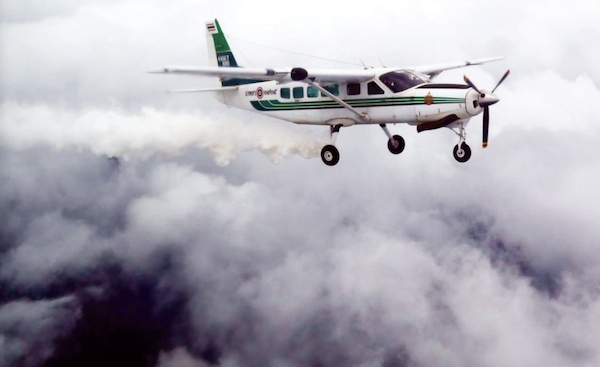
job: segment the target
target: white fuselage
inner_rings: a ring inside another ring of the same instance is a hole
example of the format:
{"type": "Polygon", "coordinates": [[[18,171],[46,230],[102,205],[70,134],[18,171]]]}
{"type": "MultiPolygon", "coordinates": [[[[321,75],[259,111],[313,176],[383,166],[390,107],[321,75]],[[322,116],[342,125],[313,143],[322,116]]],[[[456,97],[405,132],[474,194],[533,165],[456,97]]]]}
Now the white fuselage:
{"type": "Polygon", "coordinates": [[[466,85],[452,84],[423,83],[395,93],[376,77],[371,80],[359,83],[338,83],[336,91],[337,97],[351,106],[361,113],[368,115],[368,119],[362,118],[333,99],[313,89],[306,82],[284,82],[270,81],[241,85],[236,89],[215,92],[215,96],[222,102],[228,105],[300,124],[336,125],[406,123],[413,125],[440,120],[451,115],[455,115],[458,123],[466,124],[471,117],[480,113],[484,110],[476,104],[478,93],[466,85]]]}

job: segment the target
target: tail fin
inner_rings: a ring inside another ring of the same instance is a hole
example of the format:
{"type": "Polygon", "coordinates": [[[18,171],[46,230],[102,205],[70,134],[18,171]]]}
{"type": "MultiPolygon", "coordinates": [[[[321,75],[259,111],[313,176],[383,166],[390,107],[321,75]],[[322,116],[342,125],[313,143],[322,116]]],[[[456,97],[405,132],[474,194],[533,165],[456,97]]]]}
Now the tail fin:
{"type": "Polygon", "coordinates": [[[239,67],[217,20],[206,22],[206,30],[209,64],[210,66],[229,67],[239,67]]]}
{"type": "MultiPolygon", "coordinates": [[[[209,65],[215,67],[239,67],[217,20],[206,22],[206,30],[208,53],[209,61],[209,65]]],[[[225,87],[256,83],[265,81],[266,80],[254,79],[232,78],[222,78],[215,83],[215,86],[221,86],[225,87]]]]}

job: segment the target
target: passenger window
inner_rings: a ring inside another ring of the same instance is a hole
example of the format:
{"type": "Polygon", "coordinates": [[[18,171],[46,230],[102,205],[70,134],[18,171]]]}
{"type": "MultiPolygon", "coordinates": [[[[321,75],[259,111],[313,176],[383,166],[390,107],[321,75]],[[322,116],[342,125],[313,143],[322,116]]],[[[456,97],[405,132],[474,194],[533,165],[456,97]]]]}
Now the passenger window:
{"type": "Polygon", "coordinates": [[[377,95],[384,94],[384,92],[382,88],[376,83],[375,82],[371,82],[367,84],[368,88],[368,94],[371,95],[377,95]]]}
{"type": "Polygon", "coordinates": [[[304,88],[302,87],[297,87],[293,88],[293,95],[294,99],[300,99],[304,97],[304,88]]]}
{"type": "Polygon", "coordinates": [[[280,95],[282,99],[290,99],[290,88],[281,88],[280,91],[280,95]]]}
{"type": "MultiPolygon", "coordinates": [[[[334,85],[323,86],[323,88],[330,92],[332,94],[336,96],[340,95],[339,94],[339,85],[337,84],[332,84],[334,85]]],[[[321,93],[321,96],[325,96],[325,94],[321,93]]]]}
{"type": "Polygon", "coordinates": [[[317,88],[310,86],[307,89],[307,96],[310,98],[317,98],[319,93],[317,88]]]}
{"type": "Polygon", "coordinates": [[[359,95],[361,92],[361,88],[360,83],[349,83],[347,86],[347,94],[350,95],[359,95]]]}

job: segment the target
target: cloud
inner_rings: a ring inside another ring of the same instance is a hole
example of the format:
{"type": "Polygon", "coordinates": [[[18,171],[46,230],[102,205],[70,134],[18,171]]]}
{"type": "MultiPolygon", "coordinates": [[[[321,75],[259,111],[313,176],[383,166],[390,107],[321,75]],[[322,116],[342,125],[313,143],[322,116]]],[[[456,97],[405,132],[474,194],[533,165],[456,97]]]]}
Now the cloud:
{"type": "Polygon", "coordinates": [[[4,365],[36,366],[48,359],[54,353],[54,344],[61,338],[66,336],[72,329],[80,316],[79,306],[76,299],[70,296],[66,296],[57,299],[32,301],[28,300],[15,301],[3,304],[0,308],[0,362],[4,365]]]}
{"type": "Polygon", "coordinates": [[[159,357],[158,366],[161,367],[203,367],[208,366],[206,363],[191,356],[189,354],[184,348],[178,348],[174,350],[169,352],[162,352],[159,357]]]}
{"type": "Polygon", "coordinates": [[[4,22],[34,22],[44,20],[48,18],[69,16],[76,12],[82,5],[86,5],[96,0],[76,1],[71,1],[67,0],[59,3],[52,3],[42,2],[35,0],[26,0],[24,1],[6,1],[1,4],[2,14],[0,20],[4,22]]]}
{"type": "MultiPolygon", "coordinates": [[[[360,199],[359,192],[367,187],[361,179],[320,200],[313,178],[306,181],[313,200],[297,201],[297,188],[264,179],[236,185],[220,175],[203,174],[188,166],[171,163],[135,161],[120,164],[116,174],[107,172],[82,190],[97,193],[97,203],[110,198],[112,191],[98,191],[111,176],[123,181],[122,185],[143,183],[123,197],[125,210],[122,228],[109,232],[102,231],[96,205],[84,206],[76,217],[24,212],[23,204],[36,201],[30,198],[18,200],[13,212],[31,223],[20,235],[24,240],[4,257],[4,284],[18,294],[29,289],[56,289],[62,292],[85,289],[96,287],[100,291],[77,293],[85,323],[77,324],[90,346],[107,339],[104,333],[81,328],[99,323],[141,331],[146,324],[159,328],[152,339],[141,339],[131,353],[153,353],[161,362],[202,363],[219,360],[232,366],[244,364],[263,365],[279,361],[291,365],[388,363],[434,365],[445,361],[452,366],[483,361],[495,366],[543,361],[549,365],[586,364],[597,360],[594,329],[585,326],[598,320],[598,292],[589,284],[596,261],[580,269],[572,266],[554,276],[561,277],[561,290],[553,296],[533,288],[529,276],[508,258],[494,262],[489,256],[497,252],[488,241],[500,233],[483,220],[484,229],[492,233],[468,237],[468,228],[484,218],[426,200],[414,202],[399,195],[391,212],[369,219],[362,216],[381,207],[379,202],[369,204],[372,194],[360,199]],[[126,307],[122,314],[110,311],[133,305],[141,317],[133,319],[126,307]],[[342,204],[347,195],[355,197],[353,205],[330,206],[330,199],[342,204]],[[35,243],[47,245],[47,253],[28,249],[35,243]],[[430,234],[420,232],[418,224],[426,224],[430,234]],[[27,274],[30,282],[15,282],[27,274]],[[357,202],[363,211],[351,211],[357,202]],[[87,218],[82,232],[81,218],[87,218]],[[50,261],[37,262],[37,256],[50,261]]],[[[46,187],[63,187],[80,176],[66,178],[61,171],[83,174],[67,161],[55,166],[46,187]]],[[[84,154],[75,166],[109,166],[107,159],[84,154]]],[[[536,269],[536,258],[514,252],[514,258],[536,269]]],[[[546,249],[537,247],[535,237],[520,244],[537,255],[546,249]]],[[[70,340],[58,344],[62,359],[73,348],[70,340]]],[[[402,181],[393,180],[396,186],[383,186],[380,194],[389,197],[402,181]]],[[[52,205],[62,207],[78,195],[74,192],[52,205]]],[[[283,162],[277,170],[292,171],[297,165],[283,162]]],[[[48,152],[48,160],[55,160],[65,153],[48,152]]],[[[79,354],[72,361],[86,362],[87,354],[79,354]]],[[[498,225],[510,224],[505,218],[494,217],[498,225]]],[[[124,353],[122,359],[136,361],[134,354],[124,353]]],[[[25,167],[34,171],[45,161],[25,167]]],[[[510,242],[506,251],[515,251],[510,242]]],[[[475,204],[467,201],[465,209],[475,204]]]]}

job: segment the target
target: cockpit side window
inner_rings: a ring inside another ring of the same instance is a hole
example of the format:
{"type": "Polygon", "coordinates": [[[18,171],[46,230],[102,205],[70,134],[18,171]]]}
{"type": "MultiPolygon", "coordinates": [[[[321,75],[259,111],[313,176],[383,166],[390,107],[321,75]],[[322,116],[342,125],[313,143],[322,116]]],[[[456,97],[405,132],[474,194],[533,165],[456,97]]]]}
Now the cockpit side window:
{"type": "Polygon", "coordinates": [[[377,95],[386,93],[380,87],[373,81],[371,82],[369,82],[367,86],[369,96],[370,95],[377,95]]]}
{"type": "Polygon", "coordinates": [[[425,83],[426,82],[416,75],[406,71],[399,71],[395,72],[391,72],[381,75],[380,79],[392,92],[396,93],[401,92],[415,86],[425,83]]]}

